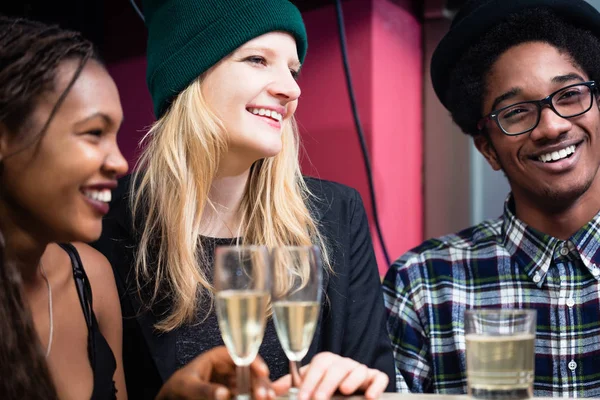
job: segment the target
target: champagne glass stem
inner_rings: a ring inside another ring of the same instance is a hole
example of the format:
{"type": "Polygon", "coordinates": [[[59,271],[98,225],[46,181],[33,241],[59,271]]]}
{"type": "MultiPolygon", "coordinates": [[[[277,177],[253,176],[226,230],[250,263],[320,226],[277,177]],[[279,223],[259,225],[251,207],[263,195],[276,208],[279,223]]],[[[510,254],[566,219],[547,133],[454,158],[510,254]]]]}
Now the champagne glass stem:
{"type": "Polygon", "coordinates": [[[296,398],[301,384],[301,379],[299,371],[300,367],[300,362],[296,361],[290,360],[290,372],[292,380],[291,386],[289,390],[289,398],[296,398]]]}
{"type": "Polygon", "coordinates": [[[238,393],[236,397],[237,400],[250,400],[251,396],[250,395],[250,369],[248,365],[244,366],[237,366],[236,370],[237,376],[237,385],[238,393]]]}

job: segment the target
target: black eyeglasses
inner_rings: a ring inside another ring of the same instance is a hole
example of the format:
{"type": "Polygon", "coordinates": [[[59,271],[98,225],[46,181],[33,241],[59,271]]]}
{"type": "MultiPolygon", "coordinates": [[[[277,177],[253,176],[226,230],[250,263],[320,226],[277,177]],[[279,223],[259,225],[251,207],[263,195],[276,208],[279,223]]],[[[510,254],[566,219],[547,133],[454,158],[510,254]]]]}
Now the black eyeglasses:
{"type": "Polygon", "coordinates": [[[542,108],[546,106],[550,107],[554,113],[563,118],[570,118],[578,116],[585,113],[591,109],[593,102],[593,95],[596,90],[596,83],[592,81],[574,84],[564,87],[554,92],[543,99],[535,101],[527,101],[514,104],[494,111],[481,119],[477,125],[478,130],[482,131],[489,120],[493,120],[498,126],[504,134],[511,136],[520,135],[534,130],[539,124],[542,108]]]}

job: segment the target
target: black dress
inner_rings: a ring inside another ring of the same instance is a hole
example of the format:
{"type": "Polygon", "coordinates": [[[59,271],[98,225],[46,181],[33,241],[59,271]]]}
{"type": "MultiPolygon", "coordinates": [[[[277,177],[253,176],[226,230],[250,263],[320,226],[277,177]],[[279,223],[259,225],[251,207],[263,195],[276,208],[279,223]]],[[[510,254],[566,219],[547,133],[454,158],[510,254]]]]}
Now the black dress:
{"type": "MultiPolygon", "coordinates": [[[[309,190],[318,198],[310,204],[310,209],[328,245],[330,260],[334,273],[325,273],[323,281],[325,294],[313,341],[303,363],[308,363],[317,352],[327,351],[351,358],[372,368],[380,369],[390,377],[387,391],[395,391],[395,369],[390,339],[387,333],[385,312],[379,275],[363,203],[357,191],[341,184],[315,179],[307,179],[309,190]]],[[[105,255],[112,265],[120,297],[123,317],[123,360],[128,396],[135,399],[153,399],[165,381],[192,356],[205,350],[207,341],[221,342],[216,318],[208,318],[202,327],[195,325],[187,326],[165,333],[158,333],[153,327],[168,311],[168,305],[157,304],[151,311],[143,305],[138,294],[134,270],[134,255],[140,239],[133,228],[131,211],[129,206],[130,180],[128,176],[121,179],[110,205],[110,212],[104,217],[102,236],[93,246],[105,255]]],[[[276,379],[288,371],[288,361],[275,338],[275,333],[267,324],[264,341],[259,353],[265,360],[271,372],[271,379],[276,379]]]]}
{"type": "Polygon", "coordinates": [[[88,331],[88,355],[93,373],[93,389],[91,400],[101,400],[116,399],[116,389],[114,381],[114,374],[116,370],[116,361],[113,352],[99,329],[98,324],[93,309],[91,287],[78,253],[74,246],[70,244],[59,244],[68,254],[71,260],[74,278],[78,295],[82,308],[88,331]]]}

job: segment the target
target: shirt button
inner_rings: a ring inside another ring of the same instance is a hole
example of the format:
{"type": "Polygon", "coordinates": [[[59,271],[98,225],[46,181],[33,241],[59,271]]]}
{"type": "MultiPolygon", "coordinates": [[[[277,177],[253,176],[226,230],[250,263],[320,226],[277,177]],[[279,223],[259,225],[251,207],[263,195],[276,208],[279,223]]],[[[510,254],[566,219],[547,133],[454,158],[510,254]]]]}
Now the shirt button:
{"type": "Polygon", "coordinates": [[[536,273],[533,278],[533,280],[535,283],[539,283],[541,279],[540,275],[537,273],[536,273]]]}
{"type": "Polygon", "coordinates": [[[598,277],[596,276],[600,275],[600,269],[596,266],[594,265],[593,269],[592,270],[592,274],[594,277],[598,277]]]}
{"type": "Polygon", "coordinates": [[[568,300],[567,298],[566,304],[569,308],[573,307],[575,303],[575,302],[573,298],[569,298],[568,300]]]}
{"type": "Polygon", "coordinates": [[[560,250],[560,254],[563,256],[565,256],[569,253],[569,249],[565,246],[563,246],[560,250]]]}
{"type": "Polygon", "coordinates": [[[568,367],[569,369],[573,371],[577,368],[577,363],[573,360],[569,362],[568,367]]]}

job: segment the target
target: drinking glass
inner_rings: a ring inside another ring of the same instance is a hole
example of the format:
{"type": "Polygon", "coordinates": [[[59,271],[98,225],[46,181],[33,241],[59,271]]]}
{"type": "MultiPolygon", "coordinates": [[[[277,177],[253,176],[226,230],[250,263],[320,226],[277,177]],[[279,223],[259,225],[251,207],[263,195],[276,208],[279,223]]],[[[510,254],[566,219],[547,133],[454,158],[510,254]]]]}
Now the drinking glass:
{"type": "Polygon", "coordinates": [[[289,392],[289,398],[296,398],[301,382],[299,371],[300,362],[307,353],[313,338],[319,316],[322,293],[322,271],[323,265],[319,249],[315,246],[282,246],[272,250],[273,283],[272,288],[272,303],[276,330],[283,349],[290,362],[290,371],[292,382],[289,392]]]}
{"type": "Polygon", "coordinates": [[[216,293],[216,309],[220,330],[227,349],[237,367],[237,400],[250,400],[250,371],[249,366],[257,355],[264,333],[266,314],[270,291],[270,277],[269,252],[265,246],[225,246],[215,248],[215,258],[214,285],[216,293]]]}
{"type": "Polygon", "coordinates": [[[498,309],[486,309],[484,310],[466,310],[465,315],[465,329],[468,395],[478,399],[526,399],[533,396],[533,388],[535,353],[536,310],[498,309]]]}

